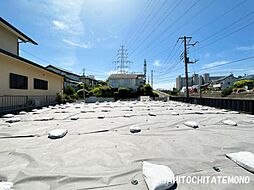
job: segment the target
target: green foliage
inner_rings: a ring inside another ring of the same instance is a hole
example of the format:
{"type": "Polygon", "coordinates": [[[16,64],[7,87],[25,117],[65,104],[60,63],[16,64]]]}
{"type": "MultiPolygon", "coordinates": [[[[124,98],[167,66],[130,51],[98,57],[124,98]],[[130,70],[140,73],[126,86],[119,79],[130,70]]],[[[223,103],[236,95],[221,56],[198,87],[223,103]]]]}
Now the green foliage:
{"type": "Polygon", "coordinates": [[[64,101],[64,97],[61,93],[57,93],[57,95],[56,100],[58,104],[66,103],[64,101]]]}
{"type": "Polygon", "coordinates": [[[64,94],[64,103],[68,102],[71,103],[75,102],[75,99],[70,96],[71,95],[64,94]]]}
{"type": "Polygon", "coordinates": [[[69,96],[74,94],[75,92],[75,90],[73,89],[74,88],[69,85],[67,85],[64,92],[65,92],[66,95],[70,95],[69,96]]]}
{"type": "Polygon", "coordinates": [[[113,97],[113,91],[111,87],[107,86],[99,86],[91,90],[91,93],[95,95],[97,97],[113,97]]]}
{"type": "Polygon", "coordinates": [[[221,97],[225,97],[229,95],[233,92],[233,86],[230,87],[225,89],[221,92],[221,97]]]}
{"type": "Polygon", "coordinates": [[[236,88],[242,88],[244,86],[254,85],[254,80],[241,80],[236,82],[232,85],[236,88]]]}
{"type": "Polygon", "coordinates": [[[145,84],[144,86],[140,86],[137,90],[139,96],[153,96],[153,90],[151,86],[149,85],[151,84],[145,84]]]}
{"type": "Polygon", "coordinates": [[[159,97],[159,94],[156,92],[152,92],[152,97],[159,97]]]}
{"type": "MultiPolygon", "coordinates": [[[[118,90],[118,97],[121,98],[130,98],[131,96],[131,89],[123,87],[120,87],[118,90]]],[[[116,95],[115,93],[114,95],[116,95]]]]}

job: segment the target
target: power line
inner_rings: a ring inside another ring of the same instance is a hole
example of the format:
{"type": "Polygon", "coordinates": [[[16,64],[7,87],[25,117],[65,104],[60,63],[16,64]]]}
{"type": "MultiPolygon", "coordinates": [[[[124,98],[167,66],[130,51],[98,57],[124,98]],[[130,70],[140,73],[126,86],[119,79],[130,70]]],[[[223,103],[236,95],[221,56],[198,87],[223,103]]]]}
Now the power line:
{"type": "Polygon", "coordinates": [[[212,42],[204,46],[200,47],[200,49],[203,49],[216,43],[221,40],[225,39],[226,37],[231,36],[231,35],[240,31],[253,24],[254,24],[254,22],[252,22],[238,29],[233,31],[233,32],[228,33],[228,34],[223,36],[212,42]]]}
{"type": "Polygon", "coordinates": [[[213,23],[219,19],[220,19],[225,16],[231,12],[235,9],[244,4],[247,0],[244,0],[242,1],[233,7],[229,9],[229,10],[220,15],[216,17],[212,20],[201,26],[192,32],[191,33],[192,36],[195,32],[196,33],[201,30],[207,26],[211,25],[213,23]]]}
{"type": "MultiPolygon", "coordinates": [[[[201,1],[199,0],[198,0],[195,2],[182,14],[171,24],[157,36],[156,37],[156,38],[160,38],[165,33],[177,23],[187,14],[188,14],[188,11],[189,13],[192,9],[193,8],[201,1]]],[[[163,42],[167,41],[167,40],[169,36],[168,34],[167,37],[160,41],[159,42],[159,43],[163,43],[163,42]]],[[[145,47],[149,48],[149,46],[154,42],[150,42],[152,43],[149,43],[149,45],[145,47]]],[[[155,42],[155,44],[158,44],[158,42],[155,42]]],[[[152,47],[153,48],[149,50],[151,50],[154,48],[152,47]]],[[[146,37],[145,40],[147,39],[146,37]]]]}
{"type": "Polygon", "coordinates": [[[137,49],[143,44],[145,40],[149,38],[159,27],[160,26],[165,22],[174,11],[182,2],[184,0],[179,0],[177,4],[167,13],[165,17],[163,17],[161,21],[156,24],[156,26],[154,26],[152,30],[146,35],[143,36],[145,36],[141,42],[139,43],[138,44],[134,50],[133,50],[132,54],[134,54],[134,51],[135,53],[137,49]]]}
{"type": "MultiPolygon", "coordinates": [[[[138,19],[138,18],[142,17],[141,18],[145,15],[146,11],[145,10],[149,8],[152,4],[153,1],[151,0],[149,1],[148,1],[146,6],[144,10],[145,11],[140,11],[139,14],[137,14],[135,18],[133,23],[135,24],[138,19]]],[[[126,44],[124,45],[128,46],[128,42],[130,41],[126,41],[131,38],[130,35],[132,34],[132,30],[130,28],[129,30],[126,36],[127,36],[125,40],[125,43],[122,44],[126,44]]]]}

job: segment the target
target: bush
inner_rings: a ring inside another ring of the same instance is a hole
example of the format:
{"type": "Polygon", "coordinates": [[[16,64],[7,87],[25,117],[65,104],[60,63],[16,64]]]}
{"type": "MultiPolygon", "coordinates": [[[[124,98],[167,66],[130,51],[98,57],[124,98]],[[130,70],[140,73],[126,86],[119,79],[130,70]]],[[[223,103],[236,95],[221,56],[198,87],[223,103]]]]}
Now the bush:
{"type": "Polygon", "coordinates": [[[68,102],[71,103],[75,102],[75,99],[74,99],[70,96],[66,94],[64,94],[64,103],[68,102]]]}
{"type": "Polygon", "coordinates": [[[131,89],[123,87],[120,87],[118,90],[118,97],[121,98],[130,98],[131,96],[131,89]]]}
{"type": "Polygon", "coordinates": [[[67,85],[64,92],[65,92],[66,95],[73,95],[75,92],[75,90],[73,89],[74,88],[69,85],[67,85]]]}
{"type": "Polygon", "coordinates": [[[229,95],[233,92],[233,86],[230,87],[225,89],[221,92],[221,97],[225,97],[229,95]]]}
{"type": "Polygon", "coordinates": [[[254,85],[254,80],[241,80],[236,82],[232,85],[236,88],[242,88],[244,86],[254,85]]]}
{"type": "Polygon", "coordinates": [[[152,97],[159,97],[159,94],[157,92],[153,92],[152,95],[152,97]]]}
{"type": "Polygon", "coordinates": [[[65,103],[64,98],[64,97],[61,93],[57,93],[57,95],[56,100],[58,104],[60,104],[65,103]]]}
{"type": "Polygon", "coordinates": [[[97,97],[113,97],[113,91],[111,87],[107,86],[99,86],[91,90],[91,93],[95,95],[97,97]]]}

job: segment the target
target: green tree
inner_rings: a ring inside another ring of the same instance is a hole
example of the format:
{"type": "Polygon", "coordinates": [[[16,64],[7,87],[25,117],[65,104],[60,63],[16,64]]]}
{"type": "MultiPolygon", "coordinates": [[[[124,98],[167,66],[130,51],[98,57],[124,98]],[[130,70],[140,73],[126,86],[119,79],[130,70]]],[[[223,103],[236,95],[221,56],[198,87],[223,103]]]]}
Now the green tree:
{"type": "Polygon", "coordinates": [[[66,95],[70,95],[69,96],[74,94],[75,92],[75,90],[73,89],[74,88],[69,85],[67,85],[64,92],[65,92],[66,95]]]}

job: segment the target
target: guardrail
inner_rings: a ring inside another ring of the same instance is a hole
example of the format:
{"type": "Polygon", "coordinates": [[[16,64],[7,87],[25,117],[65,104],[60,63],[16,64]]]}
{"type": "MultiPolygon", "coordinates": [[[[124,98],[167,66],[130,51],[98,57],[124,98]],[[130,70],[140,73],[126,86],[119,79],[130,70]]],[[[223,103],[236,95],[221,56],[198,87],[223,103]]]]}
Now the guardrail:
{"type": "Polygon", "coordinates": [[[184,97],[180,97],[172,96],[171,95],[170,100],[177,101],[179,101],[187,103],[195,104],[213,107],[224,109],[232,110],[241,112],[248,113],[254,115],[254,100],[237,99],[219,98],[206,98],[188,97],[190,98],[184,97]]]}
{"type": "Polygon", "coordinates": [[[46,106],[52,105],[56,104],[56,96],[44,96],[40,95],[42,96],[0,96],[0,115],[13,112],[17,112],[23,110],[27,110],[41,107],[46,106]]]}

